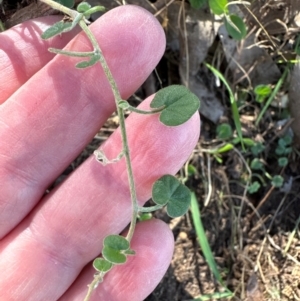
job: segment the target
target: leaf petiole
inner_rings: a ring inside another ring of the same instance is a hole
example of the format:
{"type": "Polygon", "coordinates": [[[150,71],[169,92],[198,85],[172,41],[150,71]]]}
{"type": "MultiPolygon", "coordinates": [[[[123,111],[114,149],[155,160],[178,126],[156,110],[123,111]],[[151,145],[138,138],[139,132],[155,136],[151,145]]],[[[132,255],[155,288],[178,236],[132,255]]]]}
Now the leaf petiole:
{"type": "Polygon", "coordinates": [[[138,210],[138,211],[144,213],[149,213],[160,209],[164,207],[164,205],[162,205],[156,204],[158,205],[147,207],[140,207],[139,205],[138,210]]]}
{"type": "Polygon", "coordinates": [[[129,105],[127,109],[133,112],[146,115],[155,114],[160,112],[164,110],[166,106],[162,106],[162,107],[147,111],[148,110],[141,110],[129,105]]]}

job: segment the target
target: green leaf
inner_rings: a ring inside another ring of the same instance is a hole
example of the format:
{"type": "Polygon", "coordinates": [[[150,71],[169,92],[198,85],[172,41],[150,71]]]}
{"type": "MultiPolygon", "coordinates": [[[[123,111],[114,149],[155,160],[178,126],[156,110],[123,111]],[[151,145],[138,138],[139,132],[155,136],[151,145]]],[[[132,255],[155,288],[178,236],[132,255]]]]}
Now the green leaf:
{"type": "Polygon", "coordinates": [[[129,249],[130,244],[129,244],[128,240],[124,237],[119,235],[110,235],[104,238],[104,247],[109,247],[119,251],[123,251],[129,249]]]}
{"type": "Polygon", "coordinates": [[[172,85],[157,92],[155,96],[150,105],[151,108],[158,108],[165,107],[160,113],[160,121],[164,124],[168,126],[177,126],[184,123],[189,120],[192,116],[199,108],[200,103],[198,97],[194,94],[188,89],[183,86],[179,85],[172,85]]]}
{"type": "Polygon", "coordinates": [[[193,165],[191,164],[189,164],[187,169],[188,173],[188,176],[192,176],[197,174],[198,172],[197,168],[193,165]]]}
{"type": "Polygon", "coordinates": [[[114,264],[123,264],[126,262],[127,258],[127,256],[118,250],[116,250],[107,246],[103,248],[102,253],[103,257],[108,261],[114,264]]]}
{"type": "Polygon", "coordinates": [[[124,254],[129,255],[136,255],[136,252],[134,250],[130,249],[129,249],[125,251],[124,250],[124,254]]]}
{"type": "Polygon", "coordinates": [[[261,103],[270,95],[272,91],[270,86],[268,85],[257,85],[254,90],[255,95],[256,99],[257,102],[261,103]]]}
{"type": "Polygon", "coordinates": [[[219,124],[216,129],[218,139],[227,139],[231,138],[233,133],[232,128],[229,123],[222,123],[224,124],[219,124]]]}
{"type": "Polygon", "coordinates": [[[259,190],[261,186],[259,182],[256,181],[252,183],[248,188],[248,192],[251,194],[255,193],[259,190]]]}
{"type": "Polygon", "coordinates": [[[251,151],[254,156],[256,156],[265,150],[265,146],[260,142],[257,142],[259,143],[255,143],[251,148],[251,151]]]}
{"type": "Polygon", "coordinates": [[[276,154],[280,156],[285,155],[286,151],[286,147],[279,144],[276,148],[275,151],[276,154]]]}
{"type": "Polygon", "coordinates": [[[212,11],[215,15],[220,15],[228,12],[227,6],[228,2],[227,0],[209,0],[209,6],[212,11]]]}
{"type": "Polygon", "coordinates": [[[255,143],[253,139],[249,138],[243,138],[242,140],[245,145],[249,147],[252,147],[255,143]]]}
{"type": "Polygon", "coordinates": [[[196,196],[194,192],[192,192],[191,197],[191,208],[192,218],[195,228],[197,236],[201,249],[210,268],[210,269],[217,280],[222,284],[223,284],[222,278],[220,273],[218,269],[218,267],[208,241],[202,221],[201,216],[201,214],[196,196]]]}
{"type": "Polygon", "coordinates": [[[76,68],[80,68],[79,69],[90,67],[96,64],[99,60],[100,56],[99,54],[94,54],[96,55],[91,56],[90,60],[86,61],[83,61],[76,64],[76,68]]]}
{"type": "Polygon", "coordinates": [[[222,158],[217,154],[215,154],[214,157],[219,164],[222,164],[223,162],[222,158]]]}
{"type": "Polygon", "coordinates": [[[237,40],[241,40],[245,37],[247,33],[246,26],[244,22],[241,18],[236,15],[230,15],[225,17],[224,21],[226,29],[228,33],[233,39],[237,40]]]}
{"type": "Polygon", "coordinates": [[[285,136],[279,139],[278,144],[282,145],[283,146],[289,146],[292,142],[292,137],[289,135],[285,135],[285,136]]]}
{"type": "Polygon", "coordinates": [[[56,2],[66,7],[71,8],[74,6],[74,0],[53,0],[56,2]]]}
{"type": "Polygon", "coordinates": [[[89,3],[85,2],[81,2],[77,7],[77,11],[81,13],[83,13],[90,9],[92,7],[89,3]]]}
{"type": "Polygon", "coordinates": [[[238,144],[242,142],[242,144],[247,146],[249,147],[253,147],[251,146],[255,145],[255,141],[253,139],[249,138],[245,138],[239,139],[241,138],[237,137],[231,140],[233,141],[231,141],[234,145],[238,144]]]}
{"type": "Polygon", "coordinates": [[[113,265],[112,263],[108,261],[103,258],[96,258],[93,262],[93,266],[97,271],[106,273],[107,272],[111,269],[113,265]]]}
{"type": "Polygon", "coordinates": [[[186,213],[189,207],[190,203],[190,196],[191,198],[190,190],[172,175],[164,175],[159,179],[155,182],[152,188],[152,198],[155,203],[161,205],[167,205],[167,212],[170,217],[177,217],[182,215],[186,213]]]}
{"type": "Polygon", "coordinates": [[[282,187],[284,180],[282,176],[278,175],[274,176],[271,182],[271,184],[277,188],[278,188],[282,187]]]}
{"type": "Polygon", "coordinates": [[[108,261],[114,264],[121,264],[125,263],[127,259],[126,252],[128,252],[130,245],[127,239],[126,238],[119,235],[110,235],[106,237],[105,238],[103,243],[104,245],[102,252],[102,256],[108,261]]]}
{"type": "Polygon", "coordinates": [[[250,166],[252,170],[264,170],[264,166],[262,162],[257,158],[256,158],[252,160],[250,166]]]}
{"type": "Polygon", "coordinates": [[[278,164],[280,167],[284,167],[287,166],[288,162],[288,158],[284,157],[282,157],[278,159],[278,164]]]}
{"type": "Polygon", "coordinates": [[[206,2],[206,0],[189,0],[190,4],[191,4],[192,8],[196,9],[200,9],[206,2]]]}
{"type": "Polygon", "coordinates": [[[62,33],[70,31],[72,28],[72,22],[68,22],[60,21],[56,23],[49,28],[41,35],[42,39],[46,39],[45,40],[53,37],[62,33]]]}

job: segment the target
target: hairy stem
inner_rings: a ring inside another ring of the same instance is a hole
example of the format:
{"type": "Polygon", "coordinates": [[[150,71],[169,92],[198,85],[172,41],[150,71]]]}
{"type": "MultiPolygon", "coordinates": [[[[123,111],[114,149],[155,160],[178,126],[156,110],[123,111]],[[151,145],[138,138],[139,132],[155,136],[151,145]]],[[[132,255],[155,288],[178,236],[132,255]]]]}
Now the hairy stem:
{"type": "Polygon", "coordinates": [[[117,111],[119,118],[123,149],[123,153],[125,158],[127,170],[129,185],[130,192],[132,204],[132,216],[129,230],[126,238],[131,241],[134,231],[136,223],[138,212],[138,205],[132,167],[127,135],[126,129],[125,122],[124,110],[118,106],[119,102],[123,100],[121,96],[115,80],[111,72],[99,46],[97,41],[87,25],[82,20],[78,23],[87,35],[91,42],[95,50],[101,55],[99,60],[111,87],[115,100],[117,111]]]}
{"type": "MultiPolygon", "coordinates": [[[[123,150],[122,151],[125,158],[128,177],[132,206],[132,214],[130,226],[126,239],[130,242],[133,236],[136,224],[139,208],[136,193],[136,191],[133,173],[129,148],[125,122],[124,110],[118,105],[122,100],[120,93],[115,80],[104,57],[99,45],[96,39],[89,28],[86,23],[83,14],[82,18],[79,22],[80,26],[90,40],[92,45],[94,49],[94,53],[99,55],[99,61],[103,69],[111,87],[113,93],[120,122],[121,135],[122,139],[123,150]]],[[[63,6],[58,3],[51,0],[39,0],[58,10],[70,16],[73,20],[80,17],[80,13],[76,11],[63,6]]],[[[101,274],[95,275],[94,279],[89,286],[88,292],[84,300],[85,301],[89,301],[93,291],[96,287],[103,279],[104,273],[99,273],[101,274]]],[[[76,57],[78,54],[76,52],[76,57]]]]}
{"type": "Polygon", "coordinates": [[[163,205],[158,205],[158,204],[153,206],[147,207],[139,207],[139,212],[145,213],[149,213],[163,208],[165,206],[163,205]]]}
{"type": "Polygon", "coordinates": [[[103,281],[103,276],[105,276],[101,273],[99,274],[94,276],[94,280],[88,285],[88,291],[84,299],[84,301],[89,301],[92,295],[93,291],[97,286],[99,283],[103,281]]]}

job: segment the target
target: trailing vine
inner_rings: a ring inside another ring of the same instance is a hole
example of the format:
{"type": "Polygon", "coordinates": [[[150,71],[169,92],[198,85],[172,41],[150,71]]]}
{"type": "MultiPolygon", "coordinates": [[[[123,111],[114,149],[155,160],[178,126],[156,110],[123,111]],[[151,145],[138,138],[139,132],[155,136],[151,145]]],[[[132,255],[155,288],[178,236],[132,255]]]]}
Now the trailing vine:
{"type": "MultiPolygon", "coordinates": [[[[115,101],[117,113],[119,118],[122,141],[122,149],[118,156],[112,160],[108,160],[102,150],[95,151],[95,157],[97,161],[104,165],[111,163],[116,163],[120,160],[125,159],[132,207],[132,213],[129,230],[126,237],[119,235],[110,235],[104,238],[102,252],[102,256],[94,260],[93,265],[95,269],[95,274],[92,283],[88,285],[88,291],[84,301],[90,300],[93,290],[102,282],[105,275],[108,272],[116,265],[123,264],[127,261],[127,257],[135,254],[135,251],[131,249],[130,245],[136,225],[138,215],[145,212],[149,213],[166,206],[167,213],[172,217],[180,216],[186,213],[189,207],[191,197],[189,189],[185,186],[175,177],[171,175],[164,175],[155,182],[152,189],[152,198],[156,205],[154,206],[145,208],[138,205],[137,197],[127,136],[124,111],[127,110],[140,114],[159,114],[159,120],[167,126],[177,126],[182,124],[189,120],[199,108],[199,100],[196,96],[183,86],[177,85],[167,87],[157,92],[153,100],[150,105],[151,110],[146,111],[138,109],[130,105],[126,100],[122,99],[117,85],[99,45],[91,30],[88,28],[90,14],[100,11],[104,11],[104,7],[100,6],[91,7],[87,2],[80,3],[75,10],[59,3],[64,1],[43,0],[39,0],[64,13],[68,18],[56,23],[45,31],[42,35],[42,39],[48,39],[57,35],[70,31],[79,25],[89,39],[91,43],[92,50],[87,52],[68,51],[54,48],[50,48],[49,51],[57,54],[76,57],[82,60],[76,64],[76,68],[88,68],[98,63],[100,63],[112,90],[115,101]]],[[[72,7],[72,0],[70,4],[72,7]]]]}

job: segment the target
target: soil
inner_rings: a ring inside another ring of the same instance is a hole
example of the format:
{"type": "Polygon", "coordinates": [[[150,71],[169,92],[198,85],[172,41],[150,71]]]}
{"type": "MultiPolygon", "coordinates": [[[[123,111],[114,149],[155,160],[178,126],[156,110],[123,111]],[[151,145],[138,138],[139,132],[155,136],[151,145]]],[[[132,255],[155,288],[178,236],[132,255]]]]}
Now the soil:
{"type": "MultiPolygon", "coordinates": [[[[284,167],[278,166],[275,151],[281,137],[290,132],[291,121],[287,107],[269,106],[258,127],[254,124],[263,105],[254,101],[253,90],[242,80],[237,83],[223,47],[220,37],[216,36],[207,53],[206,60],[214,63],[213,58],[218,58],[220,69],[241,99],[239,106],[243,134],[257,142],[263,141],[266,147],[259,157],[263,163],[268,174],[272,176],[280,174],[286,184],[280,189],[274,187],[263,172],[251,170],[262,178],[261,187],[256,193],[248,194],[247,187],[249,183],[249,165],[254,156],[248,147],[244,152],[240,144],[236,144],[234,149],[220,155],[222,162],[218,162],[216,157],[209,151],[227,141],[217,138],[216,129],[219,123],[226,121],[233,125],[228,95],[223,85],[215,86],[214,78],[207,76],[207,72],[201,72],[201,80],[213,85],[224,112],[220,120],[215,122],[202,114],[201,138],[188,163],[194,167],[194,172],[189,174],[188,187],[196,193],[201,211],[201,219],[214,257],[225,286],[235,294],[231,300],[261,301],[266,300],[300,300],[300,251],[299,228],[300,204],[299,195],[300,191],[299,178],[300,170],[298,150],[294,148],[288,155],[288,164],[284,167]]],[[[155,215],[166,221],[174,233],[175,243],[174,257],[167,273],[156,289],[145,301],[229,300],[210,295],[224,291],[223,287],[217,282],[208,266],[200,247],[190,213],[171,221],[162,210],[155,215]]],[[[296,57],[295,49],[287,45],[296,41],[299,30],[297,23],[298,1],[267,1],[257,0],[247,9],[243,6],[242,11],[248,26],[256,35],[256,43],[260,45],[276,67],[281,77],[285,67],[279,62],[278,56],[292,59],[296,57]]],[[[186,53],[168,48],[157,69],[130,100],[135,103],[156,91],[162,86],[182,82],[180,63],[186,53]]],[[[0,12],[1,21],[8,27],[20,23],[26,19],[55,13],[32,0],[8,1],[4,0],[0,12]]],[[[85,150],[64,172],[54,185],[61,181],[80,164],[105,140],[118,124],[117,118],[113,116],[85,150]]],[[[135,1],[151,11],[158,1],[145,1],[135,1]]],[[[285,94],[289,92],[289,76],[279,92],[285,94]]],[[[166,17],[158,14],[158,18],[167,31],[169,30],[166,17]]],[[[122,1],[109,1],[111,6],[120,5],[122,1]]],[[[163,1],[163,8],[167,7],[171,1],[163,1]]],[[[184,169],[178,174],[182,177],[186,175],[184,169]]],[[[277,81],[270,83],[273,89],[277,81]]],[[[183,1],[175,1],[179,6],[183,1]]],[[[99,0],[100,5],[105,2],[99,0]]]]}

